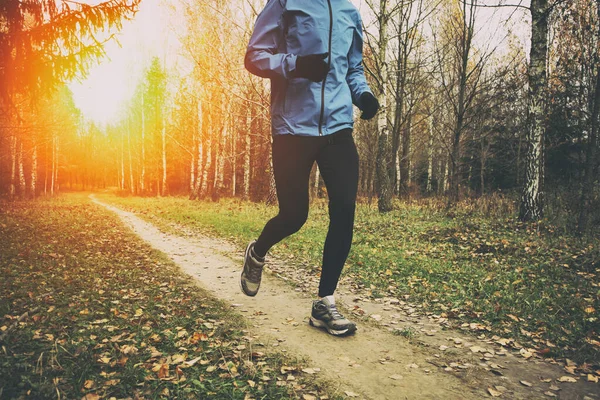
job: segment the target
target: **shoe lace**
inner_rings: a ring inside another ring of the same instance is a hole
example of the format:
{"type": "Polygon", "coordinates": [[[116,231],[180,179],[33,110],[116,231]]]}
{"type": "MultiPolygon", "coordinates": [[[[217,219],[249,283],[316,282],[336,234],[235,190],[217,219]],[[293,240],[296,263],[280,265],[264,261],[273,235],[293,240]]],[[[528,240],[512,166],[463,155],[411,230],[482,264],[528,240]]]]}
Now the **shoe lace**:
{"type": "Polygon", "coordinates": [[[330,307],[330,311],[332,316],[334,320],[344,319],[344,316],[338,311],[336,306],[335,305],[331,305],[330,307]]]}
{"type": "Polygon", "coordinates": [[[261,278],[262,268],[263,267],[261,267],[250,265],[248,269],[248,274],[250,278],[251,281],[257,281],[261,278]]]}

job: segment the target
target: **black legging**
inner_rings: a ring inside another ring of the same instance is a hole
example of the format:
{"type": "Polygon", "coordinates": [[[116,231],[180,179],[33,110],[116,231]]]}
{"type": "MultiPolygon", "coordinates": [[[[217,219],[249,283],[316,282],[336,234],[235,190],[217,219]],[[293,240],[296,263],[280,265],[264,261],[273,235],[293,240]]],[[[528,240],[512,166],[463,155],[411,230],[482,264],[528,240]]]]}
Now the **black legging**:
{"type": "Polygon", "coordinates": [[[343,267],[351,247],[358,180],[358,155],[352,135],[352,130],[348,129],[329,135],[314,137],[287,135],[275,135],[272,148],[274,174],[280,212],[266,224],[253,250],[259,255],[264,256],[271,247],[286,237],[298,231],[307,220],[309,205],[309,178],[313,163],[317,162],[328,192],[330,222],[324,248],[322,270],[319,287],[319,297],[334,294],[343,267]]]}

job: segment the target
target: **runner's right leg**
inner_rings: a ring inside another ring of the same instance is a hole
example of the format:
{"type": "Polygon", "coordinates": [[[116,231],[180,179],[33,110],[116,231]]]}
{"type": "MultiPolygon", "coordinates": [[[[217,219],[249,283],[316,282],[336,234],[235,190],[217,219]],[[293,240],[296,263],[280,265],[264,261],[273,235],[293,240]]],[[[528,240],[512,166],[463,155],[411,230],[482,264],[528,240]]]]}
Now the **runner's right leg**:
{"type": "Polygon", "coordinates": [[[288,135],[276,135],[273,139],[272,153],[273,157],[273,165],[276,189],[279,205],[279,214],[268,221],[254,246],[254,250],[258,256],[264,257],[271,247],[288,236],[298,231],[304,224],[308,215],[309,203],[309,192],[308,188],[310,173],[322,142],[319,137],[312,137],[288,135]]]}

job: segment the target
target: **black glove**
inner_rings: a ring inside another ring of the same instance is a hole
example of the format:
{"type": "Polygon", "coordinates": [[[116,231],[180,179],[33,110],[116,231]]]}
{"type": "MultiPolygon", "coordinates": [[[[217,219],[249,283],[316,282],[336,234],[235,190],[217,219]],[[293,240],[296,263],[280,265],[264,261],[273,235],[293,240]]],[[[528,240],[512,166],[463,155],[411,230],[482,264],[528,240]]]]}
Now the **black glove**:
{"type": "Polygon", "coordinates": [[[320,82],[324,80],[329,70],[329,65],[323,60],[328,57],[328,53],[324,53],[322,54],[314,54],[303,56],[298,56],[296,62],[295,77],[306,78],[314,82],[320,82]]]}
{"type": "Polygon", "coordinates": [[[364,120],[369,120],[373,118],[376,114],[380,106],[378,100],[369,92],[363,92],[359,99],[359,108],[361,109],[362,113],[360,118],[364,120]]]}

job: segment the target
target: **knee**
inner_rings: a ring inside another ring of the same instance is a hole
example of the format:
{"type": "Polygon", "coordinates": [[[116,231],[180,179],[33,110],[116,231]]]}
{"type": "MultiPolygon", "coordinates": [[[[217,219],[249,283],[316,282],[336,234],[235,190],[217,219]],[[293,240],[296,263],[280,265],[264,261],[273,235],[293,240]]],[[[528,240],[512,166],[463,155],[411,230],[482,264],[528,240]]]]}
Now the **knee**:
{"type": "Polygon", "coordinates": [[[329,203],[329,212],[330,218],[354,219],[355,210],[355,199],[332,199],[329,203]]]}
{"type": "Polygon", "coordinates": [[[289,230],[289,234],[292,234],[300,230],[305,223],[307,219],[308,215],[308,210],[292,210],[294,211],[287,212],[283,215],[286,225],[289,230]]]}

